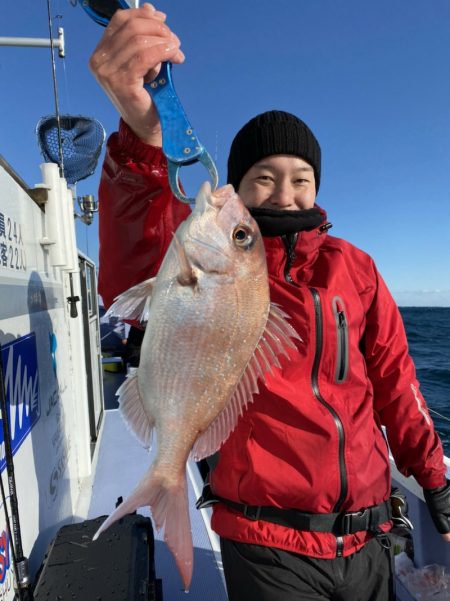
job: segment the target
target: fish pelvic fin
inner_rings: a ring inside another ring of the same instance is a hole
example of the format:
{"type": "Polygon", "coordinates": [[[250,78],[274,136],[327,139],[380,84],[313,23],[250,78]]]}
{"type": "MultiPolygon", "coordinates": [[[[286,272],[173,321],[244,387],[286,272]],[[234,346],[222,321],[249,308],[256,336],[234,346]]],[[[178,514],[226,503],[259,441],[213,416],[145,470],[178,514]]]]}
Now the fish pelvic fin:
{"type": "Polygon", "coordinates": [[[189,513],[186,480],[186,475],[178,482],[174,484],[169,484],[164,476],[159,473],[152,467],[127,499],[118,506],[115,510],[102,524],[93,537],[93,541],[97,540],[100,535],[115,522],[143,506],[150,506],[157,531],[164,527],[164,538],[174,557],[182,579],[185,590],[189,589],[192,577],[193,563],[193,547],[189,513]]]}
{"type": "Polygon", "coordinates": [[[105,317],[116,317],[120,319],[136,320],[142,322],[148,321],[149,308],[155,280],[155,276],[129,289],[115,298],[113,303],[106,313],[105,317]]]}
{"type": "Polygon", "coordinates": [[[125,380],[119,388],[116,394],[119,398],[119,409],[128,429],[133,433],[144,448],[151,449],[152,437],[154,425],[154,420],[146,411],[139,391],[137,378],[138,370],[134,369],[127,376],[125,380]]]}
{"type": "Polygon", "coordinates": [[[254,351],[232,396],[226,406],[205,431],[197,439],[191,451],[191,456],[194,460],[198,461],[215,453],[228,438],[236,426],[239,418],[253,399],[254,395],[259,392],[258,381],[265,381],[267,374],[273,373],[273,367],[281,367],[278,355],[284,355],[290,358],[287,348],[296,349],[293,339],[301,341],[300,337],[293,327],[287,322],[288,316],[276,303],[271,303],[268,317],[265,329],[254,351]]]}

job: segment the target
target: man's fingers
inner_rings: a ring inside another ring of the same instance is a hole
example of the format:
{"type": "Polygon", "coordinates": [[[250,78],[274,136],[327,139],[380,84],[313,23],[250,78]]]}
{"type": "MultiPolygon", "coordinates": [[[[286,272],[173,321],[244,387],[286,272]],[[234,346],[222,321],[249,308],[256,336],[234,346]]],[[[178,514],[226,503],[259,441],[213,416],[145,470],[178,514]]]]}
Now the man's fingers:
{"type": "Polygon", "coordinates": [[[118,32],[125,27],[130,27],[137,21],[144,22],[149,28],[152,24],[157,26],[169,36],[172,30],[165,24],[166,17],[165,13],[148,8],[149,5],[145,5],[136,9],[120,9],[116,11],[105,30],[104,39],[112,38],[115,39],[118,32]]]}
{"type": "Polygon", "coordinates": [[[443,539],[447,542],[450,542],[450,533],[446,533],[441,535],[443,539]]]}
{"type": "Polygon", "coordinates": [[[179,63],[184,60],[184,56],[178,52],[180,40],[165,23],[166,16],[163,12],[156,10],[152,4],[148,3],[137,9],[130,9],[118,10],[112,18],[90,60],[89,65],[94,74],[101,76],[100,69],[108,63],[119,69],[130,61],[133,55],[139,55],[143,47],[151,47],[166,43],[167,51],[157,58],[156,63],[144,65],[141,74],[145,74],[149,70],[153,69],[160,60],[169,60],[166,56],[170,56],[173,61],[179,63]]]}
{"type": "MultiPolygon", "coordinates": [[[[178,49],[179,50],[175,50],[173,54],[167,51],[167,55],[164,61],[169,61],[173,63],[179,64],[183,63],[185,59],[185,55],[182,51],[178,49]]],[[[155,79],[159,72],[161,67],[161,63],[160,63],[151,69],[145,74],[143,79],[145,83],[149,83],[155,79]]]]}
{"type": "Polygon", "coordinates": [[[155,11],[154,16],[154,17],[159,19],[164,22],[166,22],[165,21],[167,17],[166,13],[165,13],[161,11],[155,11]]]}
{"type": "Polygon", "coordinates": [[[141,8],[149,12],[152,17],[155,18],[165,21],[167,16],[164,12],[160,11],[153,5],[149,3],[145,3],[141,8]]]}
{"type": "Polygon", "coordinates": [[[134,94],[139,93],[144,81],[148,82],[156,77],[160,69],[161,62],[168,61],[175,63],[181,63],[184,59],[184,55],[179,49],[178,43],[172,41],[153,45],[142,43],[137,47],[129,48],[129,52],[122,52],[120,57],[112,56],[108,59],[104,60],[102,64],[98,64],[92,69],[96,77],[104,88],[111,90],[116,89],[116,94],[131,93],[125,89],[133,85],[134,94]]]}
{"type": "Polygon", "coordinates": [[[123,20],[118,27],[115,28],[111,34],[108,30],[112,22],[105,31],[105,35],[100,43],[116,49],[120,48],[123,44],[132,42],[133,38],[140,35],[155,36],[170,39],[174,38],[178,39],[177,37],[164,22],[158,19],[148,19],[141,15],[136,15],[133,19],[123,20]]]}
{"type": "MultiPolygon", "coordinates": [[[[179,49],[179,45],[174,42],[167,43],[165,42],[151,47],[142,46],[138,52],[134,52],[127,63],[122,64],[121,71],[128,81],[135,79],[140,79],[145,77],[145,81],[152,81],[159,71],[161,62],[167,61],[181,63],[184,59],[184,55],[179,49]],[[151,76],[149,80],[148,76],[149,72],[151,76]]],[[[114,69],[110,74],[114,77],[114,69]]]]}
{"type": "Polygon", "coordinates": [[[112,40],[103,40],[94,51],[89,63],[91,70],[100,77],[109,70],[116,71],[128,65],[134,56],[141,57],[144,52],[143,64],[135,63],[141,68],[137,76],[142,76],[150,69],[163,60],[172,60],[178,63],[183,62],[183,56],[179,52],[180,41],[175,34],[165,35],[156,27],[143,27],[141,23],[137,23],[125,30],[119,30],[112,40]]]}
{"type": "Polygon", "coordinates": [[[144,81],[150,81],[157,76],[162,62],[183,63],[184,55],[180,48],[180,40],[166,24],[166,14],[150,4],[145,4],[139,8],[119,10],[113,16],[89,62],[90,69],[125,121],[141,139],[155,145],[161,145],[161,133],[158,115],[150,96],[143,86],[144,81]]]}

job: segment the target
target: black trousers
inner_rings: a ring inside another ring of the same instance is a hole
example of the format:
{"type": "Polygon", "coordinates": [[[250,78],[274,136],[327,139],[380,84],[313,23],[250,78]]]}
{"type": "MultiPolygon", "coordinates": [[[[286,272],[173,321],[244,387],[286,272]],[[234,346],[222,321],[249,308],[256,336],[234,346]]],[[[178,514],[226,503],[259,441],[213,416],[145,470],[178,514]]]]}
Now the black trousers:
{"type": "Polygon", "coordinates": [[[228,593],[229,601],[395,601],[395,580],[393,568],[393,552],[374,538],[359,551],[347,557],[331,559],[317,559],[270,547],[241,543],[226,539],[221,539],[222,558],[228,593]]]}

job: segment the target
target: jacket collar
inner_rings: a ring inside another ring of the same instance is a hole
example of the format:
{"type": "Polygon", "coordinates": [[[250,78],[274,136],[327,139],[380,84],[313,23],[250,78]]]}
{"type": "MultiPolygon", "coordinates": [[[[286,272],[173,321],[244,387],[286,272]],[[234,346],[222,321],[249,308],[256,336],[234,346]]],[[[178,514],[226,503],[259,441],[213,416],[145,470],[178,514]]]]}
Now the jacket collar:
{"type": "Polygon", "coordinates": [[[327,236],[327,232],[331,225],[327,220],[326,212],[322,209],[324,216],[324,222],[313,230],[300,232],[293,237],[291,236],[264,237],[263,240],[266,252],[267,263],[269,274],[278,277],[284,278],[285,269],[288,263],[292,271],[296,273],[299,278],[308,282],[312,269],[317,257],[321,246],[324,242],[327,236]]]}

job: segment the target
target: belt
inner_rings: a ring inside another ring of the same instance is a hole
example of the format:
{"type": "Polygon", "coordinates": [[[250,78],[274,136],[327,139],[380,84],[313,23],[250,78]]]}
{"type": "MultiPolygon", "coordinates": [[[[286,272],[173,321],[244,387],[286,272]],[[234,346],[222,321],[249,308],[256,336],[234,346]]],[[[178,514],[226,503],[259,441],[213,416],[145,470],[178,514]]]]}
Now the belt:
{"type": "Polygon", "coordinates": [[[303,512],[295,509],[284,509],[271,506],[255,506],[238,503],[215,495],[211,492],[209,484],[206,484],[201,496],[196,503],[197,509],[207,507],[215,503],[222,503],[245,516],[249,520],[261,520],[303,531],[328,532],[338,536],[353,534],[360,531],[367,531],[378,532],[378,526],[392,519],[391,506],[389,500],[374,506],[366,508],[356,512],[319,514],[303,512]]]}

